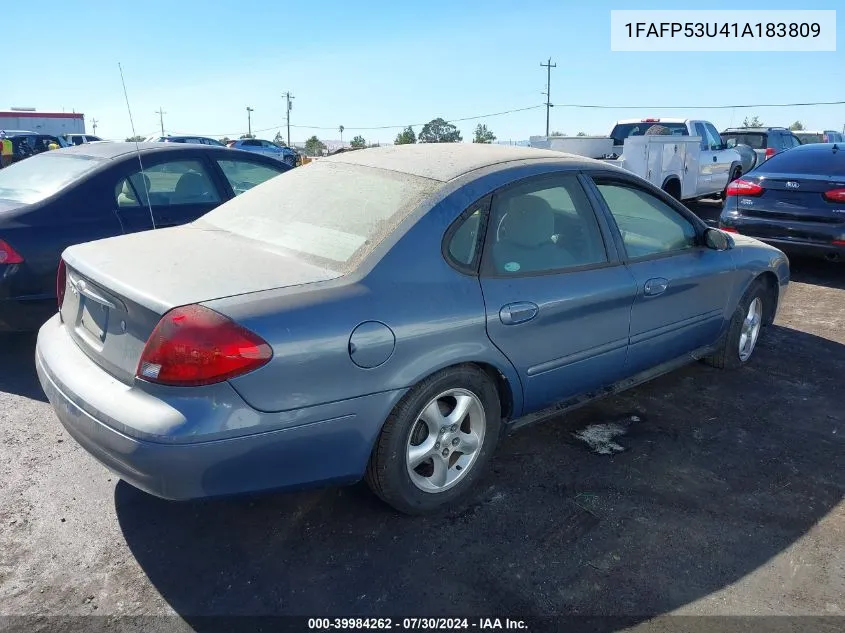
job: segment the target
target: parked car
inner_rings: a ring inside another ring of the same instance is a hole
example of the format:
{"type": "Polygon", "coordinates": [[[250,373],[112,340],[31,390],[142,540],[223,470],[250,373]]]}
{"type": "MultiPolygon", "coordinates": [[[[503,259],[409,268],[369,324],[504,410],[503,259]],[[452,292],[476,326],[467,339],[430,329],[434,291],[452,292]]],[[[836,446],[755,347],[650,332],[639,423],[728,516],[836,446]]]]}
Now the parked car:
{"type": "Polygon", "coordinates": [[[39,332],[35,359],[42,386],[64,427],[84,448],[134,486],[163,498],[182,499],[324,483],[350,483],[365,477],[376,494],[403,513],[434,511],[463,498],[478,483],[503,432],[702,358],[720,368],[740,368],[750,359],[763,326],[771,323],[789,279],[788,261],[776,247],[711,228],[666,193],[619,167],[549,151],[481,144],[423,144],[368,149],[325,158],[259,186],[185,226],[76,245],[65,250],[58,277],[60,311],[39,332]]]}
{"type": "Polygon", "coordinates": [[[260,139],[241,139],[229,141],[228,147],[262,154],[273,157],[293,167],[302,162],[297,152],[289,147],[283,147],[269,141],[260,139]]]}
{"type": "Polygon", "coordinates": [[[63,138],[34,132],[24,131],[6,131],[6,137],[13,143],[13,162],[17,162],[49,150],[50,143],[66,148],[68,144],[63,138]]]}
{"type": "Polygon", "coordinates": [[[752,236],[792,253],[823,257],[831,261],[845,261],[845,148],[832,144],[807,144],[775,156],[730,186],[725,204],[720,217],[720,227],[729,232],[752,236]]]}
{"type": "MultiPolygon", "coordinates": [[[[728,146],[734,148],[743,145],[748,146],[753,149],[756,156],[756,161],[751,167],[761,164],[779,152],[801,145],[799,138],[786,127],[743,127],[739,128],[728,128],[720,134],[728,146]]],[[[745,169],[747,173],[751,169],[745,169]]]]}
{"type": "Polygon", "coordinates": [[[61,137],[66,141],[68,145],[77,145],[94,142],[101,142],[104,140],[97,136],[90,134],[65,134],[61,137]]]}
{"type": "Polygon", "coordinates": [[[842,133],[831,130],[821,131],[808,131],[804,130],[795,132],[795,134],[802,144],[819,143],[840,143],[845,141],[845,137],[842,133]]]}
{"type": "Polygon", "coordinates": [[[213,138],[197,136],[179,136],[168,135],[164,136],[152,136],[145,139],[145,142],[158,142],[179,143],[200,144],[225,147],[225,144],[213,138]]]}
{"type": "MultiPolygon", "coordinates": [[[[55,271],[62,251],[69,245],[147,229],[173,226],[191,221],[225,201],[270,178],[286,171],[288,167],[268,158],[222,148],[175,144],[141,144],[138,152],[134,143],[88,143],[38,155],[0,170],[0,330],[34,331],[56,311],[55,271]],[[143,174],[138,160],[143,160],[143,174]]],[[[151,262],[139,262],[139,267],[146,268],[151,262]]]]}

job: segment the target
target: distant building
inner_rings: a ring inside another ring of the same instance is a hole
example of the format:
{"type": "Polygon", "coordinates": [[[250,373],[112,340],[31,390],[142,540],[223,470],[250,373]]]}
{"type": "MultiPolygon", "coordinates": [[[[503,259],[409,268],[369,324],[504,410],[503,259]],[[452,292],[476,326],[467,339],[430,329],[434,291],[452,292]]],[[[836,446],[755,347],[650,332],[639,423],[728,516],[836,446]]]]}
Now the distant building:
{"type": "Polygon", "coordinates": [[[21,130],[30,131],[42,134],[48,134],[56,136],[73,133],[82,134],[86,133],[83,113],[62,113],[38,112],[33,109],[13,109],[9,111],[0,111],[0,130],[21,130]]]}

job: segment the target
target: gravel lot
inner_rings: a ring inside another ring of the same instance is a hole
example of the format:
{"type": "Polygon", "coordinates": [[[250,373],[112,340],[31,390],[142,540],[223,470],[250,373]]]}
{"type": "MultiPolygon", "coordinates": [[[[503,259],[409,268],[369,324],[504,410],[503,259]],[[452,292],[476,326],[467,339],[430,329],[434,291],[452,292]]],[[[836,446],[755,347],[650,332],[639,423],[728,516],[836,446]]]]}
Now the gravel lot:
{"type": "MultiPolygon", "coordinates": [[[[168,503],[146,495],[119,481],[85,453],[62,430],[40,390],[32,364],[34,337],[0,336],[0,470],[0,612],[6,615],[180,615],[191,628],[206,629],[198,616],[219,614],[390,615],[498,614],[511,617],[565,613],[646,617],[660,614],[791,615],[845,615],[845,408],[842,393],[845,370],[845,266],[794,260],[792,288],[775,326],[765,331],[751,366],[729,374],[697,364],[553,422],[526,427],[504,442],[474,503],[464,511],[434,518],[397,517],[362,486],[208,502],[168,503]],[[625,451],[600,456],[573,435],[594,423],[618,423],[625,432],[614,439],[625,451]]],[[[696,211],[712,220],[719,208],[703,204],[696,211]]]]}

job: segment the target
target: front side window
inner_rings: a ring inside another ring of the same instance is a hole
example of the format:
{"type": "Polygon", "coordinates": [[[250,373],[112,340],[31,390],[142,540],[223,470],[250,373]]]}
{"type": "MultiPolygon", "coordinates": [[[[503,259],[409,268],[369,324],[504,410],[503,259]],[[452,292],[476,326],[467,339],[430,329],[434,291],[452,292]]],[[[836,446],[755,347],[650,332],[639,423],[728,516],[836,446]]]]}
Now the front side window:
{"type": "Polygon", "coordinates": [[[156,206],[167,206],[191,204],[204,204],[220,202],[220,197],[204,166],[198,161],[187,160],[183,161],[171,161],[151,166],[135,173],[117,183],[115,190],[118,207],[146,206],[150,204],[156,206]]]}
{"type": "Polygon", "coordinates": [[[621,234],[626,251],[630,258],[640,258],[694,248],[697,244],[697,231],[692,223],[669,205],[648,192],[629,184],[610,180],[595,179],[597,187],[613,217],[621,234]]]}
{"type": "Polygon", "coordinates": [[[493,199],[489,229],[490,257],[487,270],[498,276],[503,276],[560,271],[608,262],[607,255],[597,220],[587,197],[575,175],[562,175],[556,177],[530,181],[496,194],[493,199]]]}
{"type": "Polygon", "coordinates": [[[233,189],[235,195],[239,195],[252,188],[282,173],[283,169],[276,169],[267,166],[245,161],[235,160],[218,160],[217,162],[233,189]]]}

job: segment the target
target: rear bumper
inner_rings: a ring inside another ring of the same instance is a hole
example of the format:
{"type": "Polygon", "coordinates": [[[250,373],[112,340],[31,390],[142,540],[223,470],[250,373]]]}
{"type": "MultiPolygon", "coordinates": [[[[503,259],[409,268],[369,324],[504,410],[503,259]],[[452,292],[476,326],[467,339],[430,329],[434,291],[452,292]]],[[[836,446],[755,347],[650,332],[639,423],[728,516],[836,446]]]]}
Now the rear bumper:
{"type": "Polygon", "coordinates": [[[214,399],[185,397],[166,400],[113,379],[88,358],[71,340],[57,316],[40,328],[36,350],[36,368],[42,386],[62,425],[87,452],[131,485],[161,498],[178,500],[319,485],[352,483],[362,477],[380,427],[402,393],[388,392],[291,412],[263,413],[249,408],[228,384],[221,385],[214,399]],[[204,434],[181,437],[176,434],[155,436],[135,432],[115,418],[133,419],[140,406],[148,423],[151,417],[162,421],[158,428],[215,428],[204,434]],[[218,394],[225,393],[228,401],[221,401],[218,394]],[[196,420],[189,417],[205,416],[206,420],[196,420]]]}
{"type": "Polygon", "coordinates": [[[733,228],[741,234],[771,245],[790,255],[814,257],[845,260],[845,245],[836,244],[832,242],[845,240],[845,225],[803,222],[792,223],[724,214],[720,217],[719,226],[733,228]]]}

